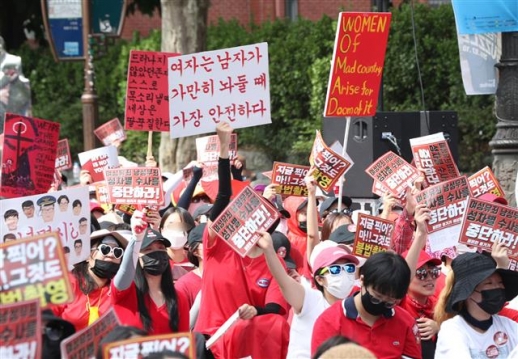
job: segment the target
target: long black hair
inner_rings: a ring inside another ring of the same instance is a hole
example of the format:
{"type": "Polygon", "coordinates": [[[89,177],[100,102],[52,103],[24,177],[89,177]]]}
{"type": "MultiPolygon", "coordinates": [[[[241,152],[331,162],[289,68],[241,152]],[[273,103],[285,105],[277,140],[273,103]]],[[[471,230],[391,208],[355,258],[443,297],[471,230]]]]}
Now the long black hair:
{"type": "Polygon", "coordinates": [[[97,284],[90,274],[89,269],[89,265],[88,261],[84,261],[75,265],[71,272],[77,280],[81,291],[83,294],[87,295],[97,288],[97,284]]]}
{"type": "MultiPolygon", "coordinates": [[[[169,262],[167,268],[164,272],[161,277],[160,287],[165,299],[169,315],[169,327],[174,332],[178,332],[179,315],[177,301],[177,297],[173,282],[173,277],[169,262]]],[[[153,326],[146,302],[145,298],[149,293],[149,287],[141,265],[140,266],[140,260],[137,264],[134,281],[137,289],[137,295],[138,309],[140,314],[140,318],[146,331],[151,331],[153,326]]]]}

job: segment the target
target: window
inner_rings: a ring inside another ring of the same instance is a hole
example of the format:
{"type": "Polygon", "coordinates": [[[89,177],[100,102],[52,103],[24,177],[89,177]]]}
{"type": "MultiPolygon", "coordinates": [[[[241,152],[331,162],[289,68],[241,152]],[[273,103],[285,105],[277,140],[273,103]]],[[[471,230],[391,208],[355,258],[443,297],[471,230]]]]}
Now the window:
{"type": "Polygon", "coordinates": [[[451,4],[451,0],[429,0],[429,5],[434,6],[447,5],[451,4]]]}
{"type": "Polygon", "coordinates": [[[286,0],[286,18],[288,18],[293,21],[297,20],[298,16],[298,0],[286,0]]]}

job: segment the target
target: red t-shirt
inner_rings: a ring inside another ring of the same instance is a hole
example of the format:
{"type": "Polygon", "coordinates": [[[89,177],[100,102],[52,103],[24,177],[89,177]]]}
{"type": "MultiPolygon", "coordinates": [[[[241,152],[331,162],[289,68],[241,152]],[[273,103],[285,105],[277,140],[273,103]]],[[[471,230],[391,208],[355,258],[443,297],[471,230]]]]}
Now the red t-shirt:
{"type": "Polygon", "coordinates": [[[403,355],[412,358],[422,358],[421,349],[417,327],[413,318],[404,310],[396,306],[392,312],[392,317],[381,316],[372,327],[363,322],[359,315],[354,302],[354,297],[350,297],[344,300],[336,302],[322,313],[315,323],[313,330],[311,349],[313,355],[321,344],[333,336],[342,335],[368,349],[379,358],[399,358],[403,355]]]}
{"type": "MultiPolygon", "coordinates": [[[[122,325],[134,326],[143,329],[143,325],[139,315],[136,286],[133,281],[129,288],[120,292],[112,282],[111,289],[112,293],[111,297],[113,306],[118,317],[122,325]]],[[[147,293],[145,299],[146,304],[152,323],[152,328],[147,334],[153,335],[173,333],[169,326],[169,313],[166,303],[158,307],[147,293]]],[[[177,305],[179,318],[178,325],[178,332],[187,332],[190,330],[189,323],[189,309],[187,301],[182,293],[177,291],[177,305]]]]}
{"type": "Polygon", "coordinates": [[[181,292],[187,300],[190,309],[191,308],[198,294],[201,289],[202,282],[202,278],[194,272],[192,271],[186,274],[179,279],[175,284],[175,288],[177,292],[181,292]]]}
{"type": "Polygon", "coordinates": [[[90,306],[99,306],[99,316],[101,316],[111,309],[111,299],[110,301],[111,290],[109,285],[93,291],[88,295],[84,294],[79,287],[79,283],[75,275],[69,273],[69,276],[74,297],[74,301],[70,303],[52,307],[54,314],[69,322],[75,326],[76,332],[88,326],[89,314],[87,307],[87,303],[89,300],[90,306]]]}

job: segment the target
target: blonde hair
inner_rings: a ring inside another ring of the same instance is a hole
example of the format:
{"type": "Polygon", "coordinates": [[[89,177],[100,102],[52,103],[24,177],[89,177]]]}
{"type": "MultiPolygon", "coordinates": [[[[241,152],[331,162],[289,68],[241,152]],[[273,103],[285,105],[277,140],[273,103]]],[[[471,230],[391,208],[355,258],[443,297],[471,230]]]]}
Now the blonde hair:
{"type": "MultiPolygon", "coordinates": [[[[455,316],[458,312],[450,313],[446,312],[446,307],[455,283],[455,279],[453,270],[450,270],[446,277],[445,283],[444,287],[440,293],[437,303],[434,309],[434,319],[439,327],[440,327],[443,322],[455,316]]],[[[457,304],[461,307],[465,303],[461,302],[457,304]]]]}

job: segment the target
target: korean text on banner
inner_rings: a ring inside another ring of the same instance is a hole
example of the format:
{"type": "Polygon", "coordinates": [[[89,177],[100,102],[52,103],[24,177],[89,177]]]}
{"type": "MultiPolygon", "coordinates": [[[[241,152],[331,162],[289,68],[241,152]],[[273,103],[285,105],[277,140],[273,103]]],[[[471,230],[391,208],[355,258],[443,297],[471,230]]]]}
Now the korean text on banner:
{"type": "Polygon", "coordinates": [[[127,80],[125,120],[125,129],[129,130],[146,131],[156,131],[169,132],[170,123],[169,118],[167,60],[170,57],[178,56],[180,54],[130,50],[127,80]]]}
{"type": "Polygon", "coordinates": [[[189,358],[196,358],[195,344],[193,334],[189,332],[183,333],[175,333],[152,336],[138,337],[122,341],[110,343],[103,346],[103,359],[143,358],[152,353],[160,353],[164,351],[180,352],[189,358]]]}
{"type": "Polygon", "coordinates": [[[176,57],[168,59],[169,98],[170,130],[171,138],[177,138],[212,132],[215,124],[221,121],[227,121],[232,123],[233,128],[241,128],[271,123],[270,106],[268,50],[268,43],[260,43],[250,45],[220,50],[204,52],[176,57]]]}
{"type": "Polygon", "coordinates": [[[353,248],[353,254],[362,257],[367,258],[374,254],[390,249],[391,239],[395,226],[393,221],[388,220],[373,216],[363,213],[359,213],[357,226],[353,248]]]}
{"type": "MultiPolygon", "coordinates": [[[[217,179],[217,171],[220,149],[219,139],[217,135],[211,135],[213,136],[208,136],[196,138],[197,161],[203,164],[203,180],[212,180],[217,179]]],[[[229,159],[233,165],[233,163],[237,156],[237,134],[233,133],[231,136],[231,140],[229,146],[229,159]]],[[[184,177],[189,178],[192,174],[192,166],[184,171],[184,177]]]]}
{"type": "Polygon", "coordinates": [[[70,149],[68,139],[63,139],[58,141],[57,145],[55,165],[55,169],[61,171],[71,169],[73,165],[71,160],[70,149]]]}
{"type": "Polygon", "coordinates": [[[122,142],[126,139],[126,134],[118,118],[115,118],[111,120],[100,126],[94,130],[94,133],[98,139],[102,142],[104,146],[108,146],[114,144],[122,142]]]}
{"type": "Polygon", "coordinates": [[[469,245],[475,246],[486,251],[490,251],[495,240],[499,241],[505,245],[508,249],[508,255],[516,257],[518,254],[518,209],[496,203],[483,201],[470,197],[467,204],[459,237],[459,242],[469,245]]]}
{"type": "Polygon", "coordinates": [[[279,162],[274,162],[273,166],[271,183],[276,185],[276,193],[285,196],[299,196],[308,197],[308,190],[304,180],[310,168],[309,166],[304,166],[279,162]]]}
{"type": "Polygon", "coordinates": [[[487,166],[482,169],[469,177],[468,179],[471,192],[473,197],[477,198],[481,196],[486,193],[490,193],[495,195],[499,197],[505,197],[504,191],[502,189],[496,177],[490,168],[487,166]]]}
{"type": "Polygon", "coordinates": [[[341,12],[339,16],[332,61],[327,91],[324,116],[328,117],[363,116],[373,116],[376,112],[378,98],[390,25],[391,13],[367,13],[341,12]]]}
{"type": "Polygon", "coordinates": [[[41,313],[39,304],[39,300],[18,303],[0,306],[0,333],[2,333],[2,341],[0,341],[0,358],[41,358],[42,331],[41,318],[41,313]]]}
{"type": "Polygon", "coordinates": [[[163,196],[161,172],[159,168],[143,167],[136,167],[132,168],[106,169],[105,174],[108,190],[109,203],[118,204],[162,205],[164,200],[163,196]]]}
{"type": "Polygon", "coordinates": [[[97,148],[89,151],[83,152],[78,154],[79,159],[82,169],[88,171],[92,177],[93,182],[105,181],[104,172],[105,169],[115,168],[119,167],[119,164],[117,150],[115,146],[104,146],[106,147],[97,148]]]}
{"type": "Polygon", "coordinates": [[[11,198],[33,195],[47,192],[53,180],[55,168],[57,144],[59,138],[60,124],[49,121],[6,113],[4,127],[4,139],[2,157],[2,170],[0,192],[0,196],[11,198]]]}
{"type": "Polygon", "coordinates": [[[318,186],[323,190],[327,192],[333,189],[333,187],[338,180],[350,169],[353,164],[352,160],[348,157],[344,158],[339,154],[335,152],[328,146],[327,146],[322,137],[320,131],[317,130],[309,161],[311,165],[315,167],[315,170],[313,174],[318,186]]]}
{"type": "Polygon", "coordinates": [[[425,185],[432,185],[461,176],[459,172],[452,155],[448,144],[444,137],[443,132],[417,138],[410,139],[410,143],[414,160],[417,168],[423,171],[425,175],[425,185]]]}
{"type": "Polygon", "coordinates": [[[17,241],[0,244],[0,304],[4,305],[24,301],[39,299],[41,308],[45,309],[52,305],[69,303],[74,299],[69,279],[66,262],[58,234],[53,232],[17,241]]]}
{"type": "Polygon", "coordinates": [[[234,250],[242,257],[246,255],[258,241],[260,237],[257,231],[267,231],[275,222],[280,217],[279,213],[268,200],[265,199],[247,185],[233,200],[212,224],[211,228],[234,250]]]}
{"type": "Polygon", "coordinates": [[[452,0],[452,3],[457,27],[459,34],[479,34],[486,33],[509,32],[518,31],[518,17],[517,4],[516,0],[452,0]]]}

